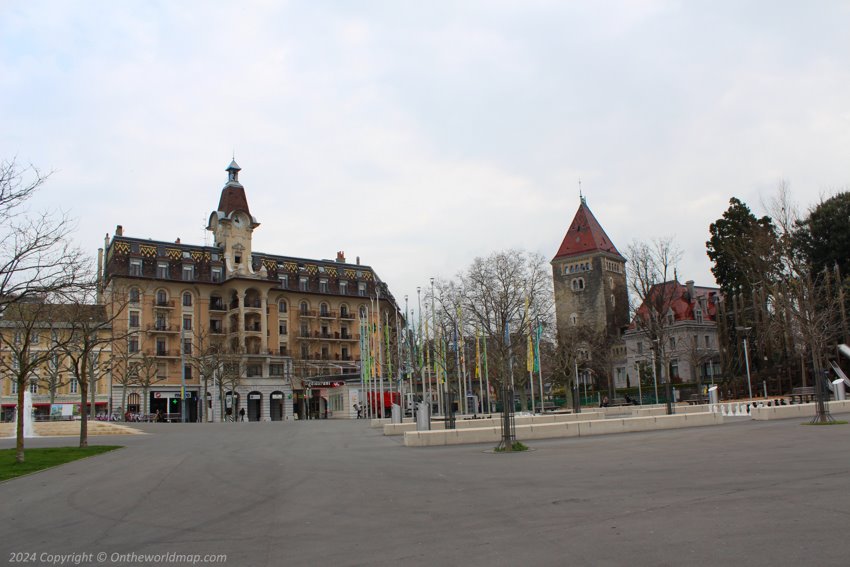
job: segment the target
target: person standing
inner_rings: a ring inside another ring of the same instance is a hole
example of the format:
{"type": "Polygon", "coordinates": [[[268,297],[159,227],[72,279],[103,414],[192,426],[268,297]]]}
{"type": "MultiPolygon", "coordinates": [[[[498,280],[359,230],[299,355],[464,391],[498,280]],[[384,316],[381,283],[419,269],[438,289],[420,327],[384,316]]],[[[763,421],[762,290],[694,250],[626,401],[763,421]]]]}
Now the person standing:
{"type": "Polygon", "coordinates": [[[245,421],[245,409],[244,407],[239,410],[240,421],[245,421]]]}

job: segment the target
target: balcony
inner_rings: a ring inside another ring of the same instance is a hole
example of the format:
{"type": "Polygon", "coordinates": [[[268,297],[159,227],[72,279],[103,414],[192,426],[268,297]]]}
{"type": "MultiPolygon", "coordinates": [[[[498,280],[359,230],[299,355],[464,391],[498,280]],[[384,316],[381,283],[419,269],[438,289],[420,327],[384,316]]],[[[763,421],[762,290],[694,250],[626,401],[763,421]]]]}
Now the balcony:
{"type": "Polygon", "coordinates": [[[209,309],[212,311],[225,311],[225,307],[223,301],[219,300],[217,301],[211,301],[210,304],[209,309]]]}
{"type": "Polygon", "coordinates": [[[343,319],[348,319],[352,320],[354,319],[354,315],[350,312],[345,311],[347,312],[341,312],[340,314],[340,318],[343,319]]]}
{"type": "Polygon", "coordinates": [[[174,300],[172,299],[170,300],[161,301],[159,300],[155,301],[154,307],[157,309],[173,309],[175,304],[174,300]]]}
{"type": "Polygon", "coordinates": [[[322,318],[329,319],[333,319],[337,318],[337,313],[333,311],[322,311],[319,313],[319,317],[322,318]]]}
{"type": "Polygon", "coordinates": [[[176,325],[171,325],[163,323],[157,323],[152,325],[148,325],[146,329],[148,333],[180,333],[180,328],[176,325]]]}
{"type": "Polygon", "coordinates": [[[220,334],[224,334],[223,326],[221,325],[211,325],[209,330],[211,335],[212,334],[218,335],[220,334]]]}
{"type": "Polygon", "coordinates": [[[299,311],[298,313],[299,317],[304,318],[314,318],[317,316],[317,312],[313,310],[305,310],[303,311],[299,311]]]}
{"type": "Polygon", "coordinates": [[[247,332],[254,332],[259,333],[262,331],[261,324],[258,322],[254,323],[247,323],[243,329],[247,332]]]}
{"type": "Polygon", "coordinates": [[[156,349],[154,356],[158,357],[175,358],[180,356],[179,350],[175,349],[156,349]]]}

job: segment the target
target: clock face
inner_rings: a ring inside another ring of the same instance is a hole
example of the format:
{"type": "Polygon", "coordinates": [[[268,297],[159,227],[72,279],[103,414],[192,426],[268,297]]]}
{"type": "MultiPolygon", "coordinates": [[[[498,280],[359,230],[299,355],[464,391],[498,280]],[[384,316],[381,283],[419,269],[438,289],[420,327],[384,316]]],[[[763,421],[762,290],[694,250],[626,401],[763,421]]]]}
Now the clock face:
{"type": "Polygon", "coordinates": [[[239,215],[235,215],[234,218],[234,224],[239,225],[241,224],[241,216],[239,215]]]}

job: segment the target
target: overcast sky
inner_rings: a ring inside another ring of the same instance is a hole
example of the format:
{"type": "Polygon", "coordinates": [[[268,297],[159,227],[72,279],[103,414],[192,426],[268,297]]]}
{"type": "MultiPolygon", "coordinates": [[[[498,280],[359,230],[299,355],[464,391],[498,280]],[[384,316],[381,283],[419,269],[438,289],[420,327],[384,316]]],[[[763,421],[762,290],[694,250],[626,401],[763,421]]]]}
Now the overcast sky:
{"type": "Polygon", "coordinates": [[[678,276],[704,285],[713,283],[705,248],[709,226],[737,195],[757,211],[784,178],[802,208],[850,184],[850,2],[595,1],[241,2],[49,2],[1,0],[0,13],[0,156],[56,171],[35,205],[62,207],[78,220],[77,239],[92,255],[119,223],[130,236],[204,244],[204,224],[217,203],[234,150],[252,212],[261,224],[254,234],[254,250],[312,258],[334,258],[337,249],[374,267],[399,301],[435,276],[451,277],[478,256],[516,246],[553,258],[579,204],[579,180],[589,205],[621,253],[632,240],[674,235],[684,253],[678,276]]]}

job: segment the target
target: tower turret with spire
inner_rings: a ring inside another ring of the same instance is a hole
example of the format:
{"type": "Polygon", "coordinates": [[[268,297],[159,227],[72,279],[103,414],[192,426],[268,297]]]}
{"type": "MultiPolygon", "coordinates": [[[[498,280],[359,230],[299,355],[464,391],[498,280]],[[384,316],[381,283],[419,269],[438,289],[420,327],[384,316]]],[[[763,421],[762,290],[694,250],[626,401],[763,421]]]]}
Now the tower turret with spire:
{"type": "Polygon", "coordinates": [[[252,268],[252,234],[254,229],[260,225],[250,212],[244,188],[238,178],[241,169],[234,158],[226,169],[228,173],[228,180],[221,193],[218,208],[210,214],[207,230],[213,232],[216,246],[221,249],[226,266],[228,276],[239,275],[247,276],[255,274],[252,268]]]}

